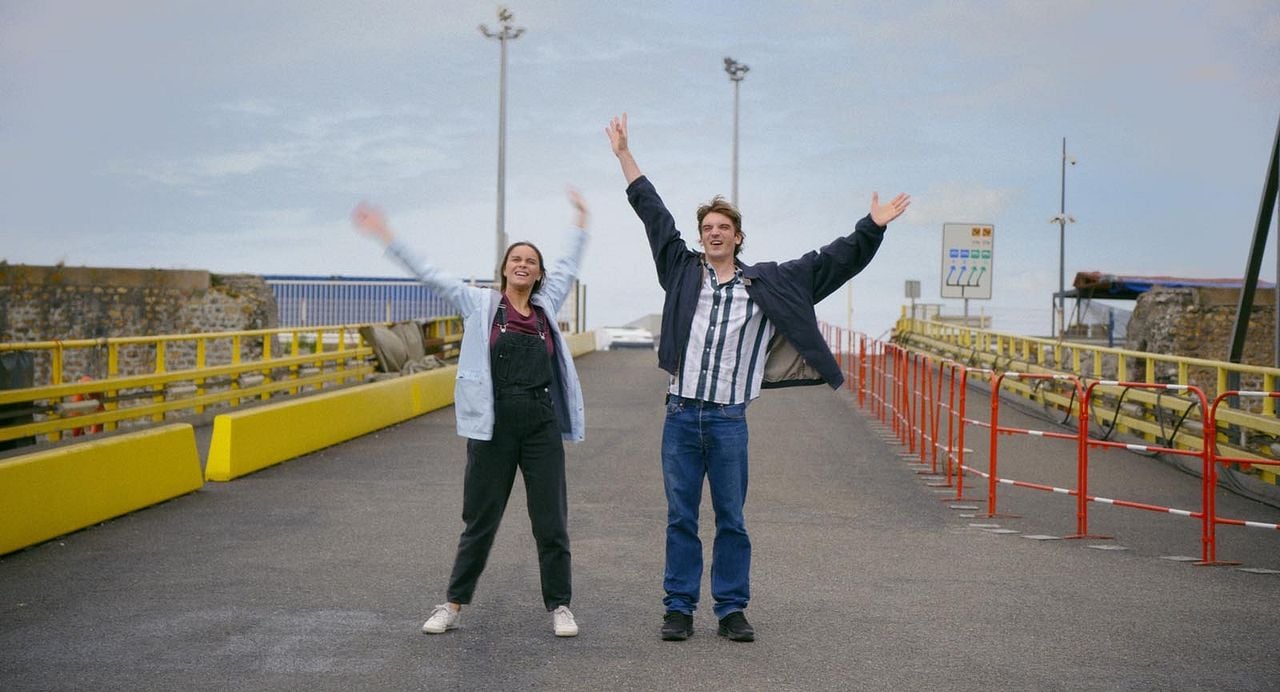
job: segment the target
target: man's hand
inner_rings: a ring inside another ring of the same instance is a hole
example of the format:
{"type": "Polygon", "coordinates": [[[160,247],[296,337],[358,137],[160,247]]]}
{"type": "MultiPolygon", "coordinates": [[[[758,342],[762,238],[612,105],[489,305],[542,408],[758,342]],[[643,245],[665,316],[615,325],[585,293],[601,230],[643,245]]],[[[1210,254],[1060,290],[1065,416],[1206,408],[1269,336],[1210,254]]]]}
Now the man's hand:
{"type": "Polygon", "coordinates": [[[604,130],[609,138],[612,150],[618,158],[628,185],[639,178],[642,174],[629,150],[628,141],[628,135],[627,114],[625,112],[619,117],[613,118],[604,130]]]}
{"type": "Polygon", "coordinates": [[[605,131],[610,140],[612,150],[617,156],[621,156],[628,151],[628,136],[627,115],[625,112],[619,117],[613,118],[605,129],[605,131]]]}
{"type": "Polygon", "coordinates": [[[910,197],[902,192],[891,201],[885,204],[880,204],[877,193],[873,192],[871,204],[870,215],[874,223],[883,227],[898,217],[906,210],[910,203],[910,197]]]}
{"type": "Polygon", "coordinates": [[[570,186],[567,191],[570,201],[576,212],[575,224],[577,228],[585,231],[587,228],[587,223],[589,212],[585,199],[578,190],[570,186]]]}
{"type": "Polygon", "coordinates": [[[378,209],[362,201],[357,206],[352,213],[352,221],[358,230],[368,236],[377,240],[385,246],[390,245],[394,237],[387,225],[385,215],[378,209]]]}

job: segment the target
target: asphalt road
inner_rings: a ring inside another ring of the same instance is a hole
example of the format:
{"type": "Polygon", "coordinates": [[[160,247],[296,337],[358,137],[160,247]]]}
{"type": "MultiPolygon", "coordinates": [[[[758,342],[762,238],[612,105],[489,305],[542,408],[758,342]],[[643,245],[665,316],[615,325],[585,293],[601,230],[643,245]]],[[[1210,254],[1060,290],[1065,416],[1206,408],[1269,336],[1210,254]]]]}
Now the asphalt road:
{"type": "MultiPolygon", "coordinates": [[[[578,638],[557,639],[541,606],[535,553],[519,480],[473,605],[464,610],[463,628],[435,637],[418,629],[444,590],[459,530],[464,449],[448,409],[0,558],[0,690],[447,690],[452,689],[683,690],[1280,690],[1280,619],[1275,616],[1280,576],[1222,567],[1198,567],[1162,558],[1198,554],[1198,524],[1186,518],[1111,507],[1091,509],[1091,528],[1113,540],[1029,540],[1024,536],[1070,534],[1076,523],[1072,498],[1018,488],[1000,489],[999,510],[1022,518],[987,518],[947,503],[847,393],[807,387],[768,392],[750,408],[752,469],[746,519],[754,543],[752,619],[758,641],[737,644],[718,637],[709,607],[695,615],[696,635],[686,642],[659,641],[665,508],[658,460],[664,379],[651,352],[594,353],[579,359],[588,408],[588,440],[568,449],[570,516],[578,638]]],[[[1196,479],[1136,453],[1099,453],[1090,487],[1096,494],[1175,506],[1198,502],[1196,479]]],[[[1001,473],[1041,483],[1071,482],[1073,453],[1024,436],[1001,442],[1001,473]]],[[[1226,526],[1218,555],[1280,570],[1280,533],[1226,526]]],[[[1258,521],[1278,521],[1280,511],[1223,497],[1228,509],[1258,521]]],[[[1001,421],[1035,428],[1046,423],[1009,409],[1001,421]]],[[[712,514],[708,500],[703,509],[704,541],[709,554],[712,514]]],[[[986,446],[977,434],[970,445],[980,460],[986,446]]]]}

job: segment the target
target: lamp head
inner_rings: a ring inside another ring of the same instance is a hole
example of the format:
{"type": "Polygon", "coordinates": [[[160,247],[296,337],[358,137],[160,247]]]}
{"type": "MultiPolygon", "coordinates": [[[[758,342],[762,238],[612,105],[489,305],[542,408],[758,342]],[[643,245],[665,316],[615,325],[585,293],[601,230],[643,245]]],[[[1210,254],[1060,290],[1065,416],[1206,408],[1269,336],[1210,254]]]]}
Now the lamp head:
{"type": "Polygon", "coordinates": [[[730,57],[724,57],[724,69],[732,81],[741,81],[743,77],[750,69],[747,65],[740,63],[730,57]]]}

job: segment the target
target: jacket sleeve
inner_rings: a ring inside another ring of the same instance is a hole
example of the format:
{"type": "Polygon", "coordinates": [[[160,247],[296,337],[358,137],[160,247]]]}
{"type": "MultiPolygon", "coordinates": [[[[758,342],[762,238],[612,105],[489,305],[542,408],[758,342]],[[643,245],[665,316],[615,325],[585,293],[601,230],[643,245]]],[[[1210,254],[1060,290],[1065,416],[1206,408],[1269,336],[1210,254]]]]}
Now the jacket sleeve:
{"type": "Polygon", "coordinates": [[[886,227],[876,225],[869,214],[857,222],[854,233],[836,239],[819,250],[810,252],[799,258],[780,264],[778,269],[801,285],[809,286],[812,292],[812,303],[816,304],[836,290],[868,265],[876,253],[883,239],[886,227]]]}
{"type": "Polygon", "coordinates": [[[568,233],[568,244],[562,256],[545,273],[544,283],[540,290],[545,296],[552,309],[552,315],[558,313],[581,269],[581,261],[587,242],[588,233],[583,229],[573,228],[568,233]]]}
{"type": "Polygon", "coordinates": [[[627,187],[628,200],[644,225],[654,259],[660,285],[665,290],[669,290],[677,279],[682,260],[693,254],[684,241],[676,227],[674,219],[662,201],[656,190],[646,176],[640,176],[627,187]]]}
{"type": "Polygon", "coordinates": [[[461,279],[422,260],[396,239],[387,248],[387,255],[396,261],[418,280],[433,290],[463,315],[467,315],[483,306],[487,293],[490,289],[469,286],[461,279]]]}

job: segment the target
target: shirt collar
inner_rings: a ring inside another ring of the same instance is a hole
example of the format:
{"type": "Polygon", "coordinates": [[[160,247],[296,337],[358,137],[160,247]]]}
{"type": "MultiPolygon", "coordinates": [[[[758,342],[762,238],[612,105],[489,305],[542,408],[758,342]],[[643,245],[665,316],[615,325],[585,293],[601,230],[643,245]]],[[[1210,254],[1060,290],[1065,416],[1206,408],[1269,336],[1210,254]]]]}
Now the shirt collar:
{"type": "Polygon", "coordinates": [[[704,256],[702,262],[705,273],[712,287],[717,288],[736,283],[742,280],[743,272],[741,265],[735,263],[735,268],[734,275],[730,280],[723,283],[718,282],[716,271],[709,263],[704,256]]]}

